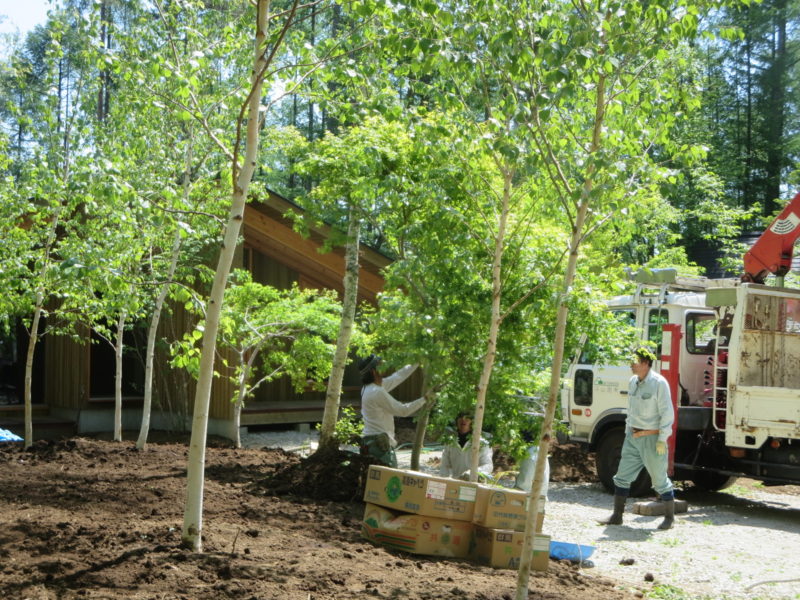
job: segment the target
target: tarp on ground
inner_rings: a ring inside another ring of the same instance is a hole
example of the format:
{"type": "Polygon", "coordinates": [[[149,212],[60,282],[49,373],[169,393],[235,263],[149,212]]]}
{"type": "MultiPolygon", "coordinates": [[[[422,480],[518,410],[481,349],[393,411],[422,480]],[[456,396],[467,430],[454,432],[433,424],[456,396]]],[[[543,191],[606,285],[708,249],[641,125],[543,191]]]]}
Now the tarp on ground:
{"type": "Polygon", "coordinates": [[[0,428],[0,442],[7,442],[24,441],[21,437],[8,430],[0,428]]]}

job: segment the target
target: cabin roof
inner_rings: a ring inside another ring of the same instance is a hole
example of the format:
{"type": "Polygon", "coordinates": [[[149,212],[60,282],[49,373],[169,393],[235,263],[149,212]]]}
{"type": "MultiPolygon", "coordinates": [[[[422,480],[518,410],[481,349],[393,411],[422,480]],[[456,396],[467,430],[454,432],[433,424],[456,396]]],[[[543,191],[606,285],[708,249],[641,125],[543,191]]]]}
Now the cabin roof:
{"type": "MultiPolygon", "coordinates": [[[[305,287],[323,287],[343,292],[344,262],[344,248],[337,246],[327,253],[319,252],[334,229],[328,225],[315,226],[311,228],[309,237],[305,238],[294,230],[291,218],[284,216],[288,213],[305,214],[304,210],[296,204],[270,190],[266,197],[253,200],[246,205],[243,226],[244,243],[272,259],[285,265],[299,274],[301,284],[305,287]]],[[[376,303],[377,294],[383,289],[384,280],[380,271],[392,262],[387,256],[361,243],[359,262],[359,299],[376,303]]]]}

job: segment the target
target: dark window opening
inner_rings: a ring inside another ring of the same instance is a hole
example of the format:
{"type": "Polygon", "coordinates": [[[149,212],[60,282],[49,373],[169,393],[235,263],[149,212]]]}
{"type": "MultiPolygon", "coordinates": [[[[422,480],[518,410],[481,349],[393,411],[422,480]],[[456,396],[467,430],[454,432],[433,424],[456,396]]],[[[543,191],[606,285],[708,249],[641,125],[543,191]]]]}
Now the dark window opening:
{"type": "Polygon", "coordinates": [[[580,369],[575,373],[574,390],[574,404],[581,406],[590,406],[593,401],[593,371],[586,369],[580,369]]]}
{"type": "MultiPolygon", "coordinates": [[[[22,404],[24,400],[24,383],[25,365],[28,349],[29,337],[28,333],[22,324],[18,322],[6,331],[0,330],[0,405],[11,405],[22,404]]],[[[43,403],[44,393],[44,361],[47,336],[40,338],[35,349],[32,376],[31,402],[35,404],[43,403]]],[[[46,323],[44,319],[40,322],[40,331],[46,330],[46,323]]]]}
{"type": "MultiPolygon", "coordinates": [[[[122,395],[132,397],[144,397],[144,379],[147,329],[143,326],[124,331],[123,338],[122,381],[122,395]]],[[[90,397],[95,398],[104,398],[113,397],[115,393],[116,359],[112,339],[110,343],[93,331],[91,335],[91,352],[90,397]]]]}

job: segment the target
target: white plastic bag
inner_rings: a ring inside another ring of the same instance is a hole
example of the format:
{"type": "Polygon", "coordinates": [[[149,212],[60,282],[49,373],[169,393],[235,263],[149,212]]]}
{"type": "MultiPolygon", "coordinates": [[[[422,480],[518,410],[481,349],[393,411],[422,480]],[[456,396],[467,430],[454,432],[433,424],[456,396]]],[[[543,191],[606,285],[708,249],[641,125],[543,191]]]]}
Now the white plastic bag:
{"type": "MultiPolygon", "coordinates": [[[[536,444],[528,448],[528,456],[520,463],[520,469],[515,482],[515,488],[530,492],[538,457],[539,446],[536,444]]],[[[545,462],[544,479],[541,495],[547,498],[550,473],[549,456],[545,462]]]]}

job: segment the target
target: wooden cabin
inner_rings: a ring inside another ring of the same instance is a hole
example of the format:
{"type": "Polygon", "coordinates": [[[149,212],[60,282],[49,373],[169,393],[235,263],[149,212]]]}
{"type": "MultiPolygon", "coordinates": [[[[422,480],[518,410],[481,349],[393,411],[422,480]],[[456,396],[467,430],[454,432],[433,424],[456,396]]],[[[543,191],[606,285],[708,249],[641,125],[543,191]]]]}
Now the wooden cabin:
{"type": "MultiPolygon", "coordinates": [[[[114,389],[114,355],[112,347],[93,332],[84,330],[82,344],[67,336],[44,336],[38,346],[33,385],[34,435],[38,438],[107,431],[113,431],[114,389]],[[94,343],[84,343],[91,337],[94,343]]],[[[314,228],[306,239],[294,231],[288,212],[302,213],[298,206],[271,192],[267,199],[250,203],[246,207],[242,233],[243,243],[237,250],[233,268],[244,268],[251,271],[254,281],[285,289],[296,283],[302,288],[333,289],[343,293],[344,258],[341,247],[327,253],[319,252],[331,230],[327,227],[314,228]]],[[[180,338],[193,327],[195,318],[179,306],[162,318],[157,352],[151,429],[174,431],[188,430],[191,423],[195,381],[184,371],[170,367],[167,344],[180,338]]],[[[287,380],[277,380],[260,388],[243,410],[240,425],[253,428],[278,424],[313,423],[321,420],[324,404],[324,391],[293,392],[287,380]]],[[[28,338],[23,330],[0,345],[0,367],[0,427],[22,433],[22,375],[28,338]]],[[[127,334],[123,389],[123,429],[136,431],[140,428],[147,323],[127,334]]],[[[227,380],[215,379],[212,392],[208,433],[231,438],[234,433],[232,396],[233,388],[227,380]]],[[[383,286],[382,269],[391,262],[387,257],[363,245],[360,253],[359,300],[374,303],[383,286]]],[[[355,365],[350,365],[345,376],[342,404],[358,407],[360,383],[355,365]]],[[[392,393],[399,399],[410,400],[419,387],[418,375],[392,393]]]]}

